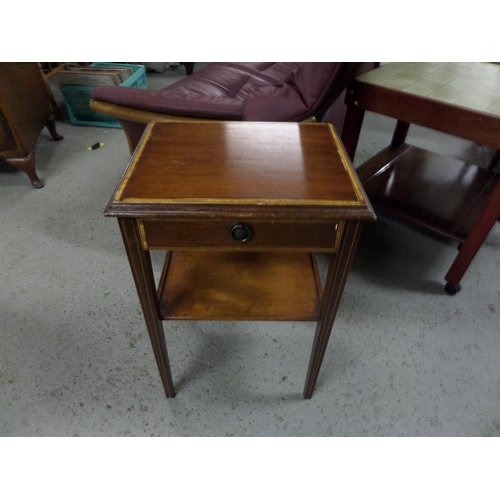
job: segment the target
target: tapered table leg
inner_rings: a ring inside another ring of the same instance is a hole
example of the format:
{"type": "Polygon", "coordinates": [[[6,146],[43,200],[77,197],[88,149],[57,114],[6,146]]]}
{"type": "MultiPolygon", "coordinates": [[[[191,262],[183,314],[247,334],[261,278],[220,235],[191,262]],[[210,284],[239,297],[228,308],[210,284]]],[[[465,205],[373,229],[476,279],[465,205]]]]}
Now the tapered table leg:
{"type": "Polygon", "coordinates": [[[329,267],[321,303],[319,320],[316,329],[304,390],[304,398],[310,399],[312,395],[319,373],[343,292],[349,271],[355,252],[359,238],[362,222],[358,221],[350,221],[345,224],[344,231],[338,252],[331,256],[329,267]]]}
{"type": "Polygon", "coordinates": [[[162,322],[159,311],[158,299],[149,252],[143,249],[137,220],[125,218],[118,218],[119,223],[132,272],[136,286],[154,353],[167,398],[174,397],[175,392],[170,367],[162,322]]]}

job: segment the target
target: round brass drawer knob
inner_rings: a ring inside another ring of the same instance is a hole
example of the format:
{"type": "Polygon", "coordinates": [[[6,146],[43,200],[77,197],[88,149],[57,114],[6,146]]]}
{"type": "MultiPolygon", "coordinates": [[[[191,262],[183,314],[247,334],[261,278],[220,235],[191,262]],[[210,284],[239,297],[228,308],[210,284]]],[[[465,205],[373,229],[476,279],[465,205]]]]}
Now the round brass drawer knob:
{"type": "Polygon", "coordinates": [[[253,235],[253,229],[251,225],[244,223],[237,223],[230,227],[230,234],[233,239],[242,243],[249,241],[253,235]]]}

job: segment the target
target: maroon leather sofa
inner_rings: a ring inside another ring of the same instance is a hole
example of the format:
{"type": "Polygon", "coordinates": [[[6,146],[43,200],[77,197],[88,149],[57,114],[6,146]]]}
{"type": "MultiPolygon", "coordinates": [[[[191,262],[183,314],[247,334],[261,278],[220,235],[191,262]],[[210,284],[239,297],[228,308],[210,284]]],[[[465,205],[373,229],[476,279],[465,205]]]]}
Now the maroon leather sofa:
{"type": "MultiPolygon", "coordinates": [[[[323,121],[354,76],[374,67],[372,63],[338,62],[315,63],[311,62],[263,62],[251,63],[234,62],[230,63],[212,63],[177,82],[160,90],[130,88],[117,86],[99,86],[93,90],[90,108],[114,117],[120,121],[129,141],[131,151],[135,148],[147,123],[153,120],[163,121],[193,119],[262,121],[301,121],[311,118],[323,121]]],[[[342,114],[343,98],[338,111],[334,115],[342,114]]],[[[330,116],[329,121],[335,121],[335,116],[330,116]]],[[[333,125],[342,127],[340,122],[333,125]]]]}

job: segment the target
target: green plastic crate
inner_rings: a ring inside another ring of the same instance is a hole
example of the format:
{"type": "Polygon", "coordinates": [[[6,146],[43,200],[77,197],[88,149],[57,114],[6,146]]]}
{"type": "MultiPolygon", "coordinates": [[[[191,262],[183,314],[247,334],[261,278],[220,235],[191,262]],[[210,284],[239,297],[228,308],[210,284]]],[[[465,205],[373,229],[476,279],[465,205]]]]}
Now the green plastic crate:
{"type": "MultiPolygon", "coordinates": [[[[89,105],[91,99],[90,95],[94,87],[90,86],[66,85],[60,85],[59,88],[65,100],[69,116],[71,123],[77,125],[121,128],[120,122],[109,116],[92,110],[89,105]]],[[[91,64],[90,67],[107,66],[121,66],[129,67],[135,70],[132,75],[119,86],[125,87],[142,88],[146,89],[147,87],[145,67],[141,65],[124,64],[114,63],[101,63],[97,62],[91,64]]]]}

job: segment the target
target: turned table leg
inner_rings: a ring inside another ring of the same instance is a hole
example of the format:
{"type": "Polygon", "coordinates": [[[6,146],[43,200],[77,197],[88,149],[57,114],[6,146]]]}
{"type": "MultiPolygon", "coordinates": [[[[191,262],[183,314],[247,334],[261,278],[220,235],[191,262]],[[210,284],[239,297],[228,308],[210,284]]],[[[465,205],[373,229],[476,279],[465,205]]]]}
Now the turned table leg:
{"type": "Polygon", "coordinates": [[[338,252],[331,256],[328,272],[321,302],[319,320],[316,329],[304,390],[304,398],[310,399],[312,395],[319,373],[341,299],[344,288],[360,235],[362,221],[350,221],[345,224],[344,232],[338,252]]]}
{"type": "Polygon", "coordinates": [[[154,353],[167,398],[174,397],[175,392],[170,367],[162,322],[159,310],[158,299],[149,252],[143,249],[138,224],[136,219],[118,218],[119,223],[132,272],[136,286],[154,353]]]}

